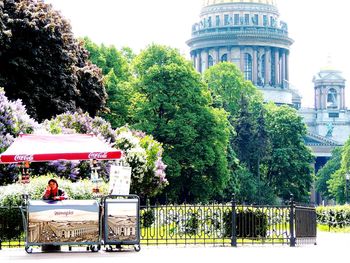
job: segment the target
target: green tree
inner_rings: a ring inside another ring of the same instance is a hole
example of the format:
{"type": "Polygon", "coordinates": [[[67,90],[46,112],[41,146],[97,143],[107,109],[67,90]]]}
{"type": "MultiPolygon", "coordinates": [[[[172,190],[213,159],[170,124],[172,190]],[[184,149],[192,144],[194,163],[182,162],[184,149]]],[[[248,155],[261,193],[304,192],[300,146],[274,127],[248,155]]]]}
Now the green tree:
{"type": "Polygon", "coordinates": [[[291,193],[299,201],[308,201],[310,188],[313,181],[311,164],[314,159],[309,148],[306,147],[303,138],[306,133],[306,127],[296,110],[286,105],[280,106],[271,103],[266,105],[267,113],[266,122],[270,140],[272,145],[270,150],[267,154],[267,158],[264,164],[264,176],[268,183],[274,190],[278,196],[285,200],[289,199],[291,193]]]}
{"type": "Polygon", "coordinates": [[[162,143],[164,148],[164,161],[168,165],[167,172],[169,183],[167,191],[168,197],[182,201],[205,201],[213,196],[222,194],[228,180],[227,150],[229,135],[229,125],[225,111],[211,107],[211,97],[205,85],[201,82],[200,75],[194,69],[191,64],[182,57],[177,50],[168,47],[156,45],[151,45],[135,58],[135,73],[137,77],[136,88],[138,93],[135,97],[133,107],[135,114],[133,118],[136,128],[147,132],[153,135],[155,139],[162,143]]]}
{"type": "MultiPolygon", "coordinates": [[[[252,187],[250,195],[242,195],[241,200],[252,202],[257,202],[257,196],[262,200],[260,193],[260,186],[260,164],[261,160],[264,156],[269,145],[265,122],[265,111],[263,105],[262,95],[251,82],[244,80],[243,74],[234,64],[225,62],[217,64],[205,71],[204,80],[207,82],[213,97],[214,102],[213,105],[217,107],[222,107],[230,113],[229,120],[235,131],[231,135],[231,147],[236,152],[242,166],[237,172],[233,171],[232,176],[237,176],[242,180],[246,180],[243,178],[251,177],[251,182],[254,182],[254,187],[252,187]],[[256,192],[252,191],[257,188],[256,192]],[[243,174],[239,174],[240,170],[243,174]]],[[[235,191],[245,191],[239,188],[235,191]]],[[[236,192],[238,197],[240,195],[236,192]]]]}
{"type": "Polygon", "coordinates": [[[89,59],[95,64],[101,68],[104,76],[104,83],[108,97],[107,99],[105,111],[99,114],[104,118],[110,122],[113,128],[120,127],[130,122],[129,113],[130,109],[131,99],[133,92],[131,83],[132,79],[131,71],[129,65],[129,60],[131,60],[133,56],[132,50],[124,47],[122,51],[118,51],[114,46],[107,47],[103,45],[99,46],[91,41],[89,38],[85,37],[83,41],[86,48],[90,54],[89,59]]]}
{"type": "Polygon", "coordinates": [[[213,100],[213,105],[217,107],[222,107],[234,117],[240,108],[239,105],[242,95],[246,97],[248,101],[260,101],[262,104],[262,95],[257,89],[250,81],[246,81],[241,71],[232,63],[227,62],[223,62],[215,65],[206,70],[204,74],[204,79],[207,84],[212,94],[213,100]]]}
{"type": "Polygon", "coordinates": [[[115,128],[123,126],[130,123],[130,112],[131,100],[134,93],[132,83],[133,82],[119,81],[112,68],[109,73],[104,77],[104,81],[108,96],[106,108],[105,112],[101,113],[101,116],[105,119],[110,122],[112,127],[115,128]]]}
{"type": "Polygon", "coordinates": [[[336,147],[332,152],[332,156],[322,168],[317,172],[316,179],[316,189],[320,194],[321,192],[322,196],[330,198],[335,197],[329,192],[328,182],[336,171],[340,169],[341,165],[342,147],[336,147]]]}
{"type": "Polygon", "coordinates": [[[61,17],[60,13],[52,9],[51,5],[46,4],[42,1],[30,0],[2,0],[1,4],[0,21],[0,86],[4,86],[7,96],[11,99],[21,99],[26,106],[28,113],[36,119],[40,121],[64,112],[80,109],[87,111],[94,117],[105,106],[106,93],[102,81],[102,76],[100,70],[88,61],[87,51],[83,48],[82,43],[75,39],[69,23],[61,17]]]}
{"type": "Polygon", "coordinates": [[[328,186],[328,190],[330,194],[333,198],[335,198],[338,203],[343,203],[347,202],[346,197],[347,191],[350,189],[346,189],[347,184],[346,181],[346,176],[350,171],[350,139],[348,139],[342,148],[341,153],[341,157],[340,168],[332,174],[330,178],[327,182],[328,186]]]}

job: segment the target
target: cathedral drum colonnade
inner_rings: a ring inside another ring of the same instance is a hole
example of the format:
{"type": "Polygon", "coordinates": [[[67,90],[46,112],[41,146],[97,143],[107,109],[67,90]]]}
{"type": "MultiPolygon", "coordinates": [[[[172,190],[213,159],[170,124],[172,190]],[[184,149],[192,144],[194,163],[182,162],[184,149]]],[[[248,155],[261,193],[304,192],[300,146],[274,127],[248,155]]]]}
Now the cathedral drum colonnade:
{"type": "Polygon", "coordinates": [[[186,42],[190,48],[192,62],[197,71],[202,73],[207,69],[217,63],[226,61],[234,63],[243,72],[245,79],[249,80],[263,92],[265,101],[274,101],[278,104],[300,104],[300,97],[289,88],[289,49],[293,41],[288,35],[288,24],[279,20],[279,12],[274,0],[204,0],[200,15],[200,21],[193,25],[191,39],[186,42]]]}

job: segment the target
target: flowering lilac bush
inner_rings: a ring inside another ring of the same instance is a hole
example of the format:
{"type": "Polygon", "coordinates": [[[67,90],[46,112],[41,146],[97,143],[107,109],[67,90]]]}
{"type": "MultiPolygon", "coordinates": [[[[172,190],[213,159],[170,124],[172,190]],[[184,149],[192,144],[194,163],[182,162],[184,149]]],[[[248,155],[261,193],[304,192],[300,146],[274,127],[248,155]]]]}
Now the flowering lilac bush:
{"type": "MultiPolygon", "coordinates": [[[[43,126],[48,132],[56,134],[63,133],[92,133],[112,146],[123,151],[125,164],[132,168],[132,172],[131,193],[137,194],[141,196],[153,196],[162,190],[168,183],[165,174],[166,165],[162,161],[161,157],[163,152],[161,144],[142,132],[138,131],[132,131],[127,127],[123,127],[116,130],[113,130],[108,122],[99,117],[92,118],[86,113],[65,113],[43,123],[43,126]]],[[[75,180],[89,177],[91,172],[89,162],[84,161],[73,164],[68,162],[63,163],[59,162],[51,162],[46,172],[53,172],[60,176],[75,180]]],[[[109,172],[110,166],[113,162],[100,162],[98,166],[102,167],[99,171],[100,176],[106,180],[109,180],[109,172]]]]}
{"type": "MultiPolygon", "coordinates": [[[[41,126],[31,118],[26,112],[25,106],[22,104],[21,100],[13,101],[9,101],[5,94],[4,90],[0,87],[0,153],[4,152],[10,145],[14,140],[21,133],[25,133],[30,134],[41,126]]],[[[2,185],[14,182],[17,178],[17,170],[15,165],[0,165],[0,185],[2,185]]]]}
{"type": "MultiPolygon", "coordinates": [[[[88,134],[93,134],[112,146],[123,151],[124,155],[123,163],[124,163],[132,168],[132,173],[131,192],[139,195],[143,197],[150,197],[155,195],[161,191],[168,183],[165,172],[166,166],[162,160],[162,145],[151,137],[140,131],[133,131],[126,127],[113,130],[108,122],[99,117],[92,118],[86,113],[67,113],[59,115],[50,120],[46,120],[40,125],[29,117],[24,106],[20,100],[13,102],[8,100],[3,90],[0,90],[0,153],[6,150],[9,146],[20,133],[45,133],[58,134],[62,133],[67,134],[75,133],[88,134]]],[[[70,162],[57,161],[46,163],[31,163],[32,174],[55,174],[60,177],[76,181],[90,177],[91,170],[89,162],[83,161],[70,162]]],[[[18,172],[15,165],[0,165],[0,185],[11,183],[16,181],[18,172]]],[[[100,169],[99,173],[102,178],[108,180],[110,166],[113,162],[99,162],[100,169]]]]}
{"type": "Polygon", "coordinates": [[[137,194],[142,197],[152,197],[161,191],[168,183],[165,172],[166,166],[161,159],[162,155],[163,149],[161,144],[153,139],[153,137],[139,131],[132,131],[127,127],[123,127],[116,130],[117,137],[116,140],[115,147],[122,150],[125,154],[125,161],[132,169],[132,175],[131,192],[137,194]]]}

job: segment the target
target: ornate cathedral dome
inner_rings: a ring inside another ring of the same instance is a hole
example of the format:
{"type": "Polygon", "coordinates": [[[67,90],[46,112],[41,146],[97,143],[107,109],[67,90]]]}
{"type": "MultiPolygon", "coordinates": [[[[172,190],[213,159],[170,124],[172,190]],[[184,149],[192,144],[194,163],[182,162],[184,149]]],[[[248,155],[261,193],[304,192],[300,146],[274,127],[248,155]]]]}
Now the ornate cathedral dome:
{"type": "Polygon", "coordinates": [[[203,6],[208,6],[217,4],[232,3],[258,3],[270,5],[276,5],[276,0],[203,0],[203,6]]]}
{"type": "Polygon", "coordinates": [[[288,26],[286,22],[280,20],[280,16],[279,11],[276,5],[276,0],[203,0],[203,5],[199,17],[199,21],[192,26],[192,32],[191,37],[187,42],[190,48],[192,62],[197,71],[202,73],[207,69],[216,64],[222,62],[230,62],[235,64],[242,72],[246,80],[250,80],[255,85],[263,91],[265,101],[272,101],[278,104],[286,104],[295,105],[300,104],[289,87],[289,49],[293,41],[288,35],[288,26]]]}

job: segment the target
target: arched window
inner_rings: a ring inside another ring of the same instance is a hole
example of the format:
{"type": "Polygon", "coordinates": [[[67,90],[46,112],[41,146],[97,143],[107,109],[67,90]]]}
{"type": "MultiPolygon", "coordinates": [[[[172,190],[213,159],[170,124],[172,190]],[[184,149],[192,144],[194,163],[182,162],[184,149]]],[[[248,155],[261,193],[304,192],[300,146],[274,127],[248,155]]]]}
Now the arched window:
{"type": "Polygon", "coordinates": [[[252,56],[250,54],[246,53],[244,55],[244,76],[246,80],[248,80],[252,81],[252,56]]]}
{"type": "Polygon", "coordinates": [[[337,96],[337,92],[334,88],[330,88],[332,89],[329,89],[327,96],[327,108],[338,108],[337,96]]]}
{"type": "Polygon", "coordinates": [[[227,54],[225,54],[221,56],[221,62],[227,62],[228,61],[227,54]]]}
{"type": "Polygon", "coordinates": [[[214,65],[214,61],[212,56],[210,54],[208,57],[208,68],[214,65]]]}

